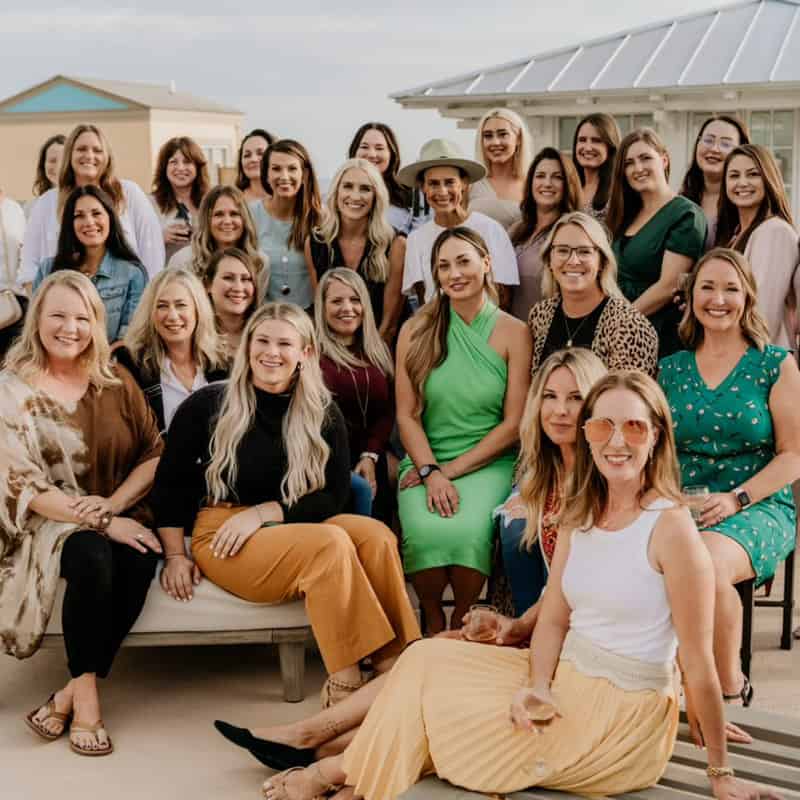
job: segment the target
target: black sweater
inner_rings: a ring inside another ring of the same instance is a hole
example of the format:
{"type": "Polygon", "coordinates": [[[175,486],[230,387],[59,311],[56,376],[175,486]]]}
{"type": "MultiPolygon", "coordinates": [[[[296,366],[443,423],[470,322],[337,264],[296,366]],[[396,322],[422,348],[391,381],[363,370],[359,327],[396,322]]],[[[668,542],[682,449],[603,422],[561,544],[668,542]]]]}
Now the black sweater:
{"type": "MultiPolygon", "coordinates": [[[[348,500],[350,483],[350,460],[346,425],[338,406],[332,403],[328,411],[322,434],[331,451],[325,470],[325,487],[300,498],[294,505],[288,506],[281,501],[280,485],[287,468],[287,458],[283,442],[281,426],[290,401],[291,395],[275,395],[256,389],[256,412],[250,428],[241,441],[238,451],[238,470],[233,494],[227,501],[248,506],[276,500],[281,505],[286,523],[318,523],[341,512],[348,500]]],[[[173,418],[166,448],[159,462],[151,497],[157,527],[184,527],[194,521],[197,511],[208,502],[205,472],[210,460],[209,446],[226,385],[217,383],[199,389],[183,402],[173,418]]]]}

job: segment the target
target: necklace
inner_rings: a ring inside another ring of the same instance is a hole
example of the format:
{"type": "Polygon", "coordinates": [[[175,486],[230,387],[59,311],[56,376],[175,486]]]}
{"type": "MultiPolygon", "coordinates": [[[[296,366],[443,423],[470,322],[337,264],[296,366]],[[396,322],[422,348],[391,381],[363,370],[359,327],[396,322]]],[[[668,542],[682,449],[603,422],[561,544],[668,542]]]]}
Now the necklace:
{"type": "Polygon", "coordinates": [[[367,416],[369,401],[370,383],[369,372],[369,368],[365,367],[364,371],[366,386],[364,401],[363,404],[359,390],[358,383],[353,369],[348,369],[354,386],[355,394],[358,406],[361,413],[363,428],[366,429],[367,425],[367,416]]]}
{"type": "Polygon", "coordinates": [[[563,321],[567,336],[566,348],[572,348],[574,339],[590,316],[591,316],[591,312],[587,315],[583,317],[574,332],[570,330],[567,316],[562,305],[561,309],[563,321]]]}

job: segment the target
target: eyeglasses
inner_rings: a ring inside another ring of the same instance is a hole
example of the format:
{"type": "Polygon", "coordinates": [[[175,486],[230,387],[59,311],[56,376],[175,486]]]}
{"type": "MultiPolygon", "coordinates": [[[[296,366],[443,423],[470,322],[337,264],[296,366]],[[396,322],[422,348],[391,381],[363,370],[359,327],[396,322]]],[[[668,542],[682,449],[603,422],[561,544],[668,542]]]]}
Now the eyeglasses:
{"type": "Polygon", "coordinates": [[[587,441],[593,444],[605,444],[612,438],[616,430],[620,430],[626,445],[631,446],[641,446],[646,442],[649,434],[650,426],[647,421],[640,419],[628,419],[618,423],[609,418],[591,418],[584,423],[583,430],[587,441]]]}
{"type": "Polygon", "coordinates": [[[717,146],[720,151],[726,153],[731,151],[735,146],[735,144],[731,138],[718,138],[712,135],[704,135],[700,141],[705,147],[710,149],[717,146]]]}
{"type": "Polygon", "coordinates": [[[568,261],[575,252],[580,262],[587,262],[592,259],[593,255],[599,249],[595,246],[586,246],[572,247],[565,245],[555,245],[550,249],[555,260],[562,261],[568,261]]]}

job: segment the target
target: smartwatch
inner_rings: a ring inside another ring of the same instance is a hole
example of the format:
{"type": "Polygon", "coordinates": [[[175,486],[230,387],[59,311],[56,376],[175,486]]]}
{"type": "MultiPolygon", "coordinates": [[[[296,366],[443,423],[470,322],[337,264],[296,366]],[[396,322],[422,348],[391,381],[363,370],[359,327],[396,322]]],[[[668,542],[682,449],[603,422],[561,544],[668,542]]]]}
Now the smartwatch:
{"type": "Polygon", "coordinates": [[[420,477],[423,481],[428,477],[435,471],[440,471],[441,469],[439,465],[434,463],[435,464],[430,464],[424,465],[418,469],[418,473],[420,477]]]}
{"type": "Polygon", "coordinates": [[[738,487],[732,490],[733,494],[737,501],[740,507],[740,511],[746,508],[752,504],[752,500],[746,491],[742,487],[738,487]]]}

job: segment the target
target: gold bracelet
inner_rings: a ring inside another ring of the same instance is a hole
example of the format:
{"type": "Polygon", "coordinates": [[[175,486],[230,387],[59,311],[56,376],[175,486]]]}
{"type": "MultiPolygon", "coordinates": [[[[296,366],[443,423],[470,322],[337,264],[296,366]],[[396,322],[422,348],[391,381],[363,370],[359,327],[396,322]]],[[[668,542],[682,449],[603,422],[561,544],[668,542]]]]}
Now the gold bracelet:
{"type": "Polygon", "coordinates": [[[168,553],[164,554],[164,559],[167,560],[174,558],[179,557],[189,558],[185,552],[177,552],[175,553],[168,553]]]}
{"type": "Polygon", "coordinates": [[[735,777],[735,773],[733,768],[728,766],[716,767],[718,766],[708,766],[706,771],[709,778],[735,777]]]}

